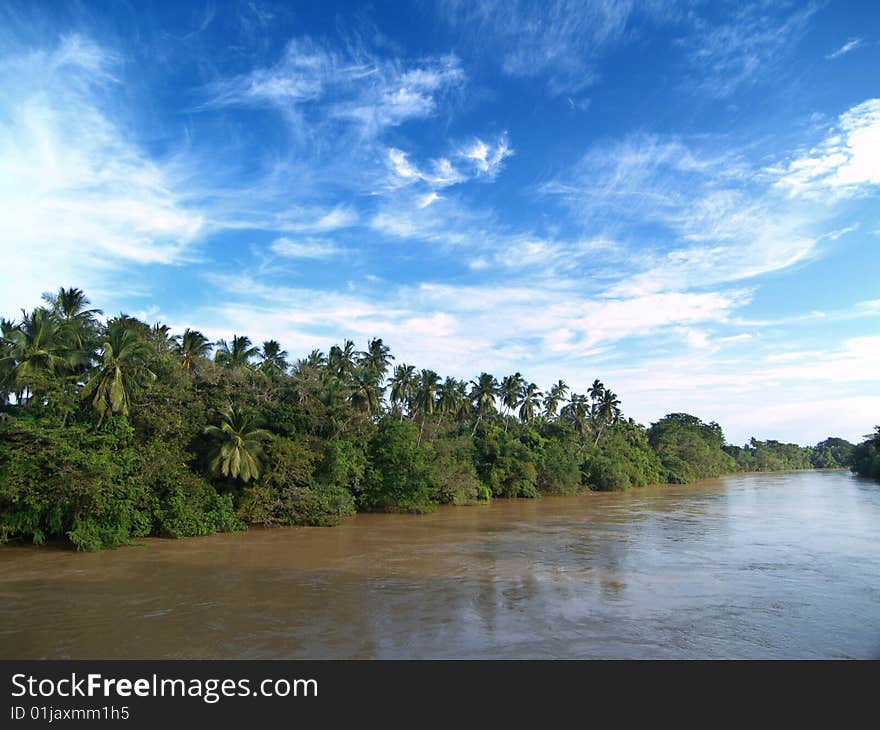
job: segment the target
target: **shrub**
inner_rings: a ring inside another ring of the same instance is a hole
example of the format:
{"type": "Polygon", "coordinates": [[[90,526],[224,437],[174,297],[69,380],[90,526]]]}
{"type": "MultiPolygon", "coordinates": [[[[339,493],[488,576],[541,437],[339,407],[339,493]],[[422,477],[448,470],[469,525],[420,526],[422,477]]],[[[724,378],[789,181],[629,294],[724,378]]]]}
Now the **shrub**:
{"type": "Polygon", "coordinates": [[[435,506],[431,477],[431,470],[424,450],[419,445],[418,427],[408,421],[399,421],[391,417],[385,417],[379,424],[375,434],[369,442],[367,451],[368,465],[363,490],[360,496],[360,505],[364,510],[382,511],[425,512],[433,510],[435,506]]]}

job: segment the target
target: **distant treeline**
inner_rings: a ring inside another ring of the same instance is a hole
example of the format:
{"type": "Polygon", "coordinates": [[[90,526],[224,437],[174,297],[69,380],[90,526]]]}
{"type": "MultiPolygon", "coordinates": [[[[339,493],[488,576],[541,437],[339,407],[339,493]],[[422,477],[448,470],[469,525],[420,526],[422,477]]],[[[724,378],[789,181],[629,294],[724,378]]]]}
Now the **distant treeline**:
{"type": "Polygon", "coordinates": [[[573,392],[562,380],[543,391],[517,373],[499,379],[484,371],[472,381],[440,376],[432,370],[397,363],[381,339],[373,339],[362,352],[350,341],[292,362],[276,340],[255,346],[245,335],[213,343],[195,329],[174,335],[163,324],[150,325],[123,314],[102,323],[81,290],[63,289],[17,321],[3,321],[0,347],[0,540],[64,538],[84,551],[117,546],[147,535],[180,537],[243,529],[248,525],[330,525],[357,511],[429,512],[437,503],[471,504],[499,497],[537,497],[542,494],[621,489],[661,482],[683,483],[733,472],[857,466],[861,472],[878,474],[877,440],[857,447],[833,437],[813,447],[752,440],[743,447],[727,445],[720,426],[681,412],[669,415],[647,428],[624,416],[617,395],[597,379],[585,393],[573,392]]]}

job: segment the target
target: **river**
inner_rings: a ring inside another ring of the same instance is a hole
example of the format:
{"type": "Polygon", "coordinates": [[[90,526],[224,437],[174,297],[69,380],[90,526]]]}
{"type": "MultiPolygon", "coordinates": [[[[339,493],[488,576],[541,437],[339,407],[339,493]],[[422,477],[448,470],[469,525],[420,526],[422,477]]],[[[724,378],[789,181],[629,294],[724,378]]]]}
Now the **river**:
{"type": "Polygon", "coordinates": [[[141,545],[88,554],[50,548],[0,547],[0,658],[880,658],[880,484],[837,471],[733,476],[689,486],[657,486],[622,493],[495,501],[489,506],[442,508],[432,515],[359,515],[334,528],[253,529],[248,532],[179,540],[147,539],[141,545]]]}

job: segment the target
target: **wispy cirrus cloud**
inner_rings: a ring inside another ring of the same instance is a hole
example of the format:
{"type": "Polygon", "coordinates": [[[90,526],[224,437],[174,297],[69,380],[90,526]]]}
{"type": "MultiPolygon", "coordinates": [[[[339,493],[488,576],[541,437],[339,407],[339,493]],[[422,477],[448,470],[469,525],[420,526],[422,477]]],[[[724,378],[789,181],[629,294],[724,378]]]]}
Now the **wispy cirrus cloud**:
{"type": "Polygon", "coordinates": [[[395,148],[387,149],[387,157],[390,176],[387,184],[393,189],[414,184],[422,184],[432,190],[420,197],[420,207],[424,208],[438,198],[435,191],[475,179],[493,180],[501,171],[504,160],[514,154],[506,134],[501,134],[495,142],[487,142],[479,138],[457,148],[447,157],[440,157],[430,160],[426,167],[421,167],[412,162],[405,151],[395,148]]]}
{"type": "Polygon", "coordinates": [[[619,3],[606,0],[552,0],[538,4],[516,0],[480,0],[476,2],[457,1],[440,3],[438,10],[442,18],[460,30],[472,43],[487,47],[499,58],[502,70],[512,77],[548,76],[548,86],[552,93],[574,92],[592,83],[595,77],[597,56],[610,46],[624,38],[631,16],[638,11],[651,12],[652,8],[625,0],[619,3]]]}
{"type": "Polygon", "coordinates": [[[855,50],[861,47],[864,43],[863,39],[859,38],[854,38],[845,42],[844,44],[834,51],[826,56],[826,60],[834,60],[855,50]]]}
{"type": "Polygon", "coordinates": [[[363,49],[332,49],[310,38],[294,38],[288,43],[281,60],[270,66],[257,68],[246,74],[213,82],[208,88],[208,107],[269,104],[288,114],[295,122],[308,115],[315,122],[354,124],[360,134],[371,137],[411,119],[430,117],[437,112],[440,98],[464,85],[466,78],[458,58],[452,55],[429,58],[409,64],[395,58],[382,58],[363,49]]]}
{"type": "Polygon", "coordinates": [[[272,252],[280,256],[287,258],[316,259],[328,259],[343,253],[345,249],[329,241],[317,239],[296,240],[286,237],[281,237],[273,241],[269,247],[272,252]]]}
{"type": "Polygon", "coordinates": [[[819,7],[815,3],[787,5],[758,2],[723,4],[721,21],[694,13],[690,32],[679,40],[691,67],[691,82],[695,88],[710,96],[725,99],[738,91],[771,77],[806,31],[809,21],[819,7]]]}
{"type": "Polygon", "coordinates": [[[717,153],[701,151],[679,139],[639,135],[591,149],[567,177],[546,182],[540,189],[545,194],[561,197],[570,211],[588,226],[610,226],[623,241],[653,239],[654,246],[639,245],[633,260],[635,269],[609,290],[615,295],[678,290],[743,281],[805,262],[818,253],[820,241],[833,239],[825,229],[831,211],[788,198],[775,192],[780,173],[768,177],[768,172],[733,150],[717,153]]]}
{"type": "Polygon", "coordinates": [[[39,262],[39,266],[9,264],[0,304],[4,309],[35,301],[41,291],[75,281],[102,288],[105,274],[127,265],[175,264],[194,259],[196,244],[207,226],[202,210],[184,192],[173,158],[163,162],[145,153],[133,142],[124,124],[113,113],[111,99],[118,90],[120,58],[84,37],[75,34],[62,37],[55,45],[46,49],[10,48],[0,61],[0,85],[5,90],[0,101],[0,200],[4,213],[0,218],[0,239],[6,245],[28,253],[28,261],[39,262]]]}
{"type": "MultiPolygon", "coordinates": [[[[492,52],[506,75],[521,78],[546,77],[548,89],[552,95],[574,94],[602,80],[602,60],[615,50],[636,45],[658,27],[674,34],[676,46],[683,51],[688,69],[688,86],[701,93],[724,100],[772,75],[806,31],[809,21],[819,7],[816,3],[801,5],[758,1],[702,4],[685,0],[666,2],[633,2],[629,0],[551,0],[539,4],[519,1],[479,0],[472,2],[445,0],[438,4],[438,14],[479,48],[492,52]]],[[[583,103],[567,97],[572,110],[583,103]]]]}

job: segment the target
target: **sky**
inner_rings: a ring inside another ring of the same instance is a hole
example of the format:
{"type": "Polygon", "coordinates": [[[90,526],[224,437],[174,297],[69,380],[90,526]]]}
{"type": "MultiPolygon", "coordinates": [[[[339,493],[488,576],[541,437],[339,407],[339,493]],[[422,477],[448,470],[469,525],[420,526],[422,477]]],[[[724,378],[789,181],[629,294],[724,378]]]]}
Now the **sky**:
{"type": "Polygon", "coordinates": [[[646,424],[680,410],[720,423],[732,444],[753,436],[808,444],[834,434],[856,441],[880,420],[880,12],[877,2],[770,2],[561,0],[383,3],[151,2],[2,2],[0,19],[0,314],[10,317],[40,304],[41,292],[77,285],[108,314],[124,312],[180,330],[195,326],[214,340],[244,333],[257,342],[277,338],[295,359],[349,337],[359,345],[381,336],[400,362],[459,377],[517,372],[544,388],[561,378],[580,393],[597,377],[619,394],[626,415],[646,424]]]}

